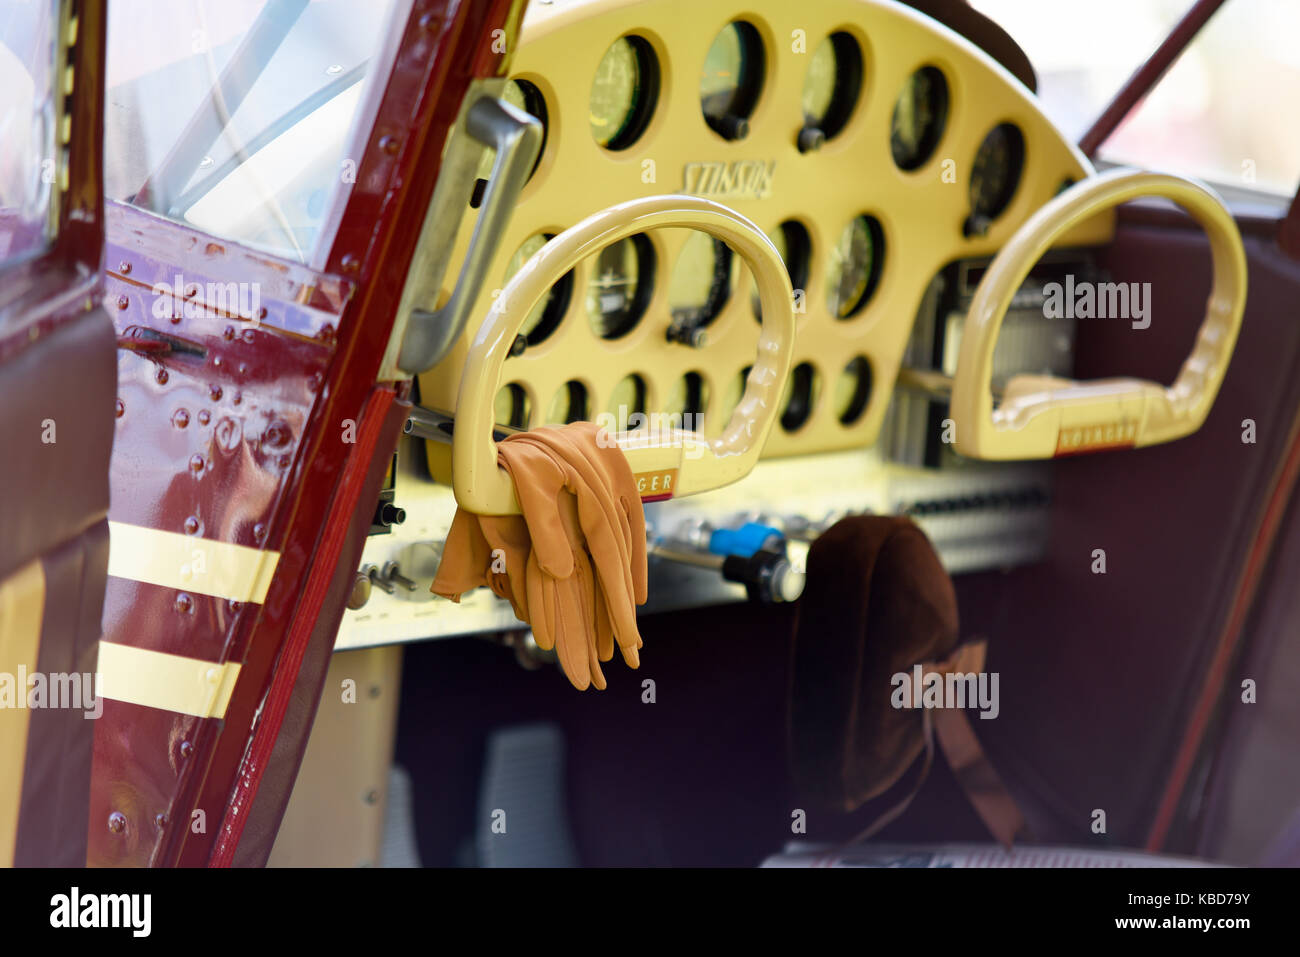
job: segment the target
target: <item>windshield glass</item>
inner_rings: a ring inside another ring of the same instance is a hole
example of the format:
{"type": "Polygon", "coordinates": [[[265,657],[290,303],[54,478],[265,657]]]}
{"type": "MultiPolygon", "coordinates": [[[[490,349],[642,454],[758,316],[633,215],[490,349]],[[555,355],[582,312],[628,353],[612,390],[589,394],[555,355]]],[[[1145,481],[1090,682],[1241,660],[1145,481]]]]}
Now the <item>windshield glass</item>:
{"type": "Polygon", "coordinates": [[[386,36],[395,0],[191,0],[172,4],[149,0],[114,0],[109,7],[105,184],[107,194],[209,232],[295,261],[317,265],[329,237],[322,234],[330,210],[355,179],[356,160],[345,155],[358,124],[368,82],[376,82],[376,59],[386,36]]]}
{"type": "MultiPolygon", "coordinates": [[[[1100,160],[1165,169],[1220,183],[1290,197],[1300,178],[1300,45],[1300,4],[1292,0],[1229,0],[1206,24],[1160,82],[1099,149],[1100,160]]],[[[1020,43],[1036,68],[1043,107],[1066,134],[1077,141],[1139,66],[1149,57],[1191,6],[1190,0],[1097,0],[1054,16],[1045,15],[1042,0],[972,0],[972,4],[999,23],[1020,43]]]]}

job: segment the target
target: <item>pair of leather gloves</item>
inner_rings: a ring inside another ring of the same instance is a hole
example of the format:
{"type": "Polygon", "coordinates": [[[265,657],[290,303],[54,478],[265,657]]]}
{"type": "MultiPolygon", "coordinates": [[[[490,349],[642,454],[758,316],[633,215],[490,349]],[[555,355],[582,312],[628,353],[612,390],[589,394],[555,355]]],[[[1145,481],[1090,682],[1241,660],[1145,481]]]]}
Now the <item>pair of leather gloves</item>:
{"type": "Polygon", "coordinates": [[[455,601],[466,591],[485,585],[510,602],[518,619],[530,625],[540,648],[556,651],[562,670],[576,688],[607,687],[599,662],[611,660],[616,643],[629,667],[638,668],[641,643],[634,607],[647,601],[646,535],[643,508],[627,458],[593,423],[581,422],[561,427],[544,427],[506,437],[498,446],[499,464],[511,475],[522,515],[480,516],[458,508],[431,591],[455,601]]]}

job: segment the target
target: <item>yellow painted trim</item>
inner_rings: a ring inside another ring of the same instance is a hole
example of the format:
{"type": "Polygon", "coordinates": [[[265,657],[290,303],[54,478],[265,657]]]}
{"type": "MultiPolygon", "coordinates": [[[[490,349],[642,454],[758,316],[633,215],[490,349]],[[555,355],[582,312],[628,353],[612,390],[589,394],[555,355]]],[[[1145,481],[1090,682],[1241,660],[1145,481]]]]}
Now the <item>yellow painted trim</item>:
{"type": "Polygon", "coordinates": [[[280,555],[276,552],[117,522],[109,521],[111,542],[108,575],[201,594],[244,602],[263,603],[276,569],[280,555]]]}
{"type": "MultiPolygon", "coordinates": [[[[14,677],[21,667],[31,674],[37,670],[44,609],[45,581],[42,563],[36,560],[21,568],[0,583],[0,671],[14,677]]],[[[0,866],[12,867],[16,846],[28,735],[30,711],[27,707],[0,708],[0,866]]],[[[26,696],[26,688],[14,688],[14,693],[26,696]]]]}
{"type": "Polygon", "coordinates": [[[107,699],[205,718],[223,718],[242,666],[233,662],[222,664],[109,642],[101,641],[99,647],[98,674],[99,694],[107,699]]]}

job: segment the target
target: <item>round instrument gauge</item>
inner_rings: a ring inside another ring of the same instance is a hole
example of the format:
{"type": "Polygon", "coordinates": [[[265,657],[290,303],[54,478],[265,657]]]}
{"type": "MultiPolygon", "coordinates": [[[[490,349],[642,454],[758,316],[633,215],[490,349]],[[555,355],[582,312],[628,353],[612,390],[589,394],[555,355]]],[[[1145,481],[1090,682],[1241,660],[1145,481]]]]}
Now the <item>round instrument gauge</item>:
{"type": "Polygon", "coordinates": [[[532,414],[530,397],[523,386],[518,383],[509,383],[499,390],[494,403],[494,423],[522,430],[528,428],[532,414]]]}
{"type": "Polygon", "coordinates": [[[715,38],[705,58],[700,83],[701,107],[706,123],[721,136],[730,140],[743,139],[748,133],[748,122],[761,94],[765,69],[765,54],[761,36],[752,24],[738,20],[727,25],[715,38]]]}
{"type": "Polygon", "coordinates": [[[798,139],[799,149],[804,152],[819,148],[825,141],[834,137],[844,128],[852,114],[860,95],[863,76],[863,57],[858,42],[851,34],[840,31],[828,36],[814,49],[805,78],[801,102],[804,124],[798,139]]]}
{"type": "Polygon", "coordinates": [[[630,147],[643,133],[653,113],[659,89],[659,73],[657,60],[649,42],[638,36],[624,36],[609,47],[598,66],[589,97],[590,126],[593,137],[599,145],[611,150],[621,150],[630,147]]]}
{"type": "Polygon", "coordinates": [[[945,129],[949,102],[947,80],[938,68],[925,66],[911,74],[899,95],[893,111],[891,127],[891,150],[896,166],[905,171],[916,170],[929,160],[937,147],[945,129]]]}
{"type": "Polygon", "coordinates": [[[827,277],[828,308],[837,319],[847,319],[858,313],[867,303],[878,285],[884,258],[884,238],[882,228],[878,220],[871,216],[861,215],[856,217],[845,227],[838,242],[830,252],[827,277]]]}
{"type": "Polygon", "coordinates": [[[1023,136],[1018,128],[1010,123],[1003,123],[994,128],[982,141],[972,165],[969,192],[971,214],[964,227],[966,236],[983,235],[992,223],[1008,206],[1019,184],[1023,168],[1025,152],[1023,136]]]}
{"type": "MultiPolygon", "coordinates": [[[[528,346],[535,346],[545,340],[557,327],[568,309],[573,287],[573,275],[570,271],[552,286],[541,301],[532,309],[522,324],[519,334],[525,338],[528,346]]],[[[530,258],[540,250],[553,236],[549,234],[539,233],[527,238],[508,262],[504,281],[508,282],[530,258]]]]}
{"type": "Polygon", "coordinates": [[[644,421],[633,423],[628,422],[634,414],[644,415],[647,405],[647,387],[641,376],[632,374],[625,377],[617,383],[611,393],[607,408],[617,422],[616,431],[627,431],[633,426],[639,428],[645,425],[644,421]]]}
{"type": "Polygon", "coordinates": [[[602,339],[617,339],[631,331],[643,315],[654,287],[654,250],[645,234],[636,234],[602,249],[591,261],[586,293],[586,308],[592,328],[602,339]]]}
{"type": "MultiPolygon", "coordinates": [[[[785,264],[792,288],[795,293],[797,307],[805,300],[811,261],[811,239],[807,229],[797,220],[788,220],[781,223],[776,230],[768,235],[780,254],[785,264]]],[[[755,288],[752,297],[752,304],[755,317],[761,321],[761,301],[755,288]]]]}
{"type": "Polygon", "coordinates": [[[734,284],[738,278],[740,263],[726,244],[701,230],[691,230],[671,273],[668,289],[668,304],[674,326],[681,328],[702,328],[714,320],[728,301],[734,284]]]}

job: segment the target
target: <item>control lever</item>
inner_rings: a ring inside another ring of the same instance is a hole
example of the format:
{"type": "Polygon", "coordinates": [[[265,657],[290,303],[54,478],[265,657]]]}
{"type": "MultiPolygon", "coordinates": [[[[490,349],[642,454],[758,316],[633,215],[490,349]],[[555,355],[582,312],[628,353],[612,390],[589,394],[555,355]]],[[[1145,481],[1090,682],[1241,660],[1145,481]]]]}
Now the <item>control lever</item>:
{"type": "Polygon", "coordinates": [[[763,527],[755,525],[748,531],[720,529],[712,532],[711,541],[730,542],[745,553],[729,553],[721,549],[705,551],[685,543],[661,540],[648,542],[648,554],[656,558],[720,572],[724,579],[743,585],[750,599],[765,604],[796,601],[803,592],[805,573],[791,562],[786,552],[784,539],[773,529],[769,527],[760,547],[748,548],[749,544],[758,537],[763,527]],[[730,532],[732,536],[717,540],[718,532],[730,532]]]}
{"type": "MultiPolygon", "coordinates": [[[[413,406],[403,426],[403,433],[423,440],[430,440],[446,444],[452,444],[455,425],[453,416],[440,411],[419,406],[413,406]]],[[[496,423],[494,427],[493,437],[494,441],[500,441],[509,435],[524,431],[496,423]]]]}
{"type": "MultiPolygon", "coordinates": [[[[442,359],[465,330],[503,232],[539,152],[543,134],[542,123],[521,110],[495,97],[483,96],[469,108],[464,118],[465,132],[478,143],[492,148],[496,156],[466,256],[451,298],[438,310],[413,309],[399,357],[399,369],[416,375],[433,367],[442,359]]],[[[443,217],[440,221],[452,236],[467,203],[460,197],[455,217],[443,217]]],[[[435,194],[435,202],[455,203],[457,198],[435,194]]]]}
{"type": "Polygon", "coordinates": [[[764,604],[790,602],[797,600],[804,589],[805,573],[792,565],[783,550],[779,552],[764,548],[757,551],[746,557],[736,555],[728,556],[723,560],[722,573],[725,579],[744,585],[751,601],[757,601],[764,604]]]}

